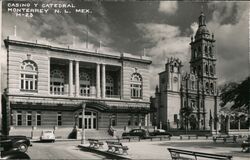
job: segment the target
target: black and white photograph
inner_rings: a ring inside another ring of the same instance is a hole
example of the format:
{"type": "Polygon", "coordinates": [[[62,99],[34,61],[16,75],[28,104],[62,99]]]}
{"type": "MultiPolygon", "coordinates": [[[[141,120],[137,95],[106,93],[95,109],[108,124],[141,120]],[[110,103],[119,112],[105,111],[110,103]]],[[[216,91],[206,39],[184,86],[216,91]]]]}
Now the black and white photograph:
{"type": "Polygon", "coordinates": [[[250,13],[248,1],[180,1],[92,0],[0,0],[0,143],[1,159],[162,159],[166,160],[177,159],[203,160],[210,159],[241,160],[250,160],[250,58],[249,50],[250,40],[249,35],[250,13]]]}

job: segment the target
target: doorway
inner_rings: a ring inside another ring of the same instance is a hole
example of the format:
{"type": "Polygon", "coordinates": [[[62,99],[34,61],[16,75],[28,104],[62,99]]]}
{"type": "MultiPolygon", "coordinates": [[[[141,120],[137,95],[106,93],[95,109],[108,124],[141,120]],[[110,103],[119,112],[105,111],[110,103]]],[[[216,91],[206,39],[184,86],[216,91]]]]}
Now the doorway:
{"type": "MultiPolygon", "coordinates": [[[[84,122],[85,129],[97,129],[97,113],[92,111],[85,111],[84,122]]],[[[79,119],[78,125],[79,123],[79,128],[82,128],[82,112],[80,112],[79,115],[78,119],[79,119]]]]}

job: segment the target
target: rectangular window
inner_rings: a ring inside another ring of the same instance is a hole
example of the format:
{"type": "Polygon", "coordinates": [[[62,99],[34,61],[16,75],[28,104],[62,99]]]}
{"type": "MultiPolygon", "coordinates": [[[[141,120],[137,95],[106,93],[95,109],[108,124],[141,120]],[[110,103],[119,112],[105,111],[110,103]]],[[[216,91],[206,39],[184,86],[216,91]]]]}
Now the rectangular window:
{"type": "Polygon", "coordinates": [[[57,125],[60,126],[62,125],[62,114],[63,113],[59,112],[57,114],[57,125]]]}
{"type": "Polygon", "coordinates": [[[13,114],[11,110],[11,115],[10,119],[11,117],[10,124],[11,125],[13,125],[13,114]]]}
{"type": "Polygon", "coordinates": [[[38,85],[36,80],[35,83],[35,90],[37,90],[37,85],[38,85]]]}
{"type": "Polygon", "coordinates": [[[112,126],[116,126],[117,125],[116,122],[117,117],[116,119],[116,114],[112,114],[114,115],[111,115],[111,124],[112,126]]]}
{"type": "Polygon", "coordinates": [[[41,112],[37,112],[36,117],[36,122],[37,126],[40,126],[41,124],[41,112]]]}
{"type": "Polygon", "coordinates": [[[24,89],[24,80],[22,78],[21,83],[21,89],[24,89]]]}
{"type": "Polygon", "coordinates": [[[22,113],[23,112],[19,111],[17,113],[17,126],[21,126],[22,124],[22,113]]]}
{"type": "Polygon", "coordinates": [[[96,129],[96,118],[93,118],[93,128],[96,129]]]}
{"type": "Polygon", "coordinates": [[[135,121],[134,125],[138,126],[139,124],[139,115],[136,115],[135,117],[135,121]]]}
{"type": "Polygon", "coordinates": [[[85,124],[84,128],[87,129],[88,121],[87,123],[88,118],[85,118],[84,123],[85,124]]]}
{"type": "Polygon", "coordinates": [[[132,125],[132,123],[133,115],[129,115],[128,118],[128,126],[132,125]]]}
{"type": "Polygon", "coordinates": [[[32,112],[29,111],[27,114],[26,121],[27,119],[27,126],[31,126],[32,124],[32,112]]]}
{"type": "Polygon", "coordinates": [[[30,81],[25,81],[25,89],[29,90],[27,89],[29,89],[28,82],[30,81]]]}
{"type": "Polygon", "coordinates": [[[178,115],[176,114],[174,114],[174,123],[177,123],[178,117],[178,115]]]}
{"type": "Polygon", "coordinates": [[[30,81],[30,90],[33,90],[33,83],[34,82],[30,81]]]}

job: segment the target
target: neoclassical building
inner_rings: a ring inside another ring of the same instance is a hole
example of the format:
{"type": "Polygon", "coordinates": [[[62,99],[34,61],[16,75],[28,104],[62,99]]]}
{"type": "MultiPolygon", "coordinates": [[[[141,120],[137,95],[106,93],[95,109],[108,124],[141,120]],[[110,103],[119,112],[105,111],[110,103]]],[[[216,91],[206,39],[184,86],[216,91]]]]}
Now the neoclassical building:
{"type": "Polygon", "coordinates": [[[80,129],[82,126],[82,115],[84,114],[85,131],[91,130],[108,129],[111,125],[115,128],[134,127],[149,125],[149,113],[150,109],[149,92],[149,67],[151,63],[151,58],[144,56],[136,56],[126,53],[103,53],[99,51],[79,50],[67,48],[62,48],[48,45],[22,41],[7,38],[4,41],[7,52],[7,89],[5,93],[3,113],[4,111],[5,115],[4,126],[5,130],[15,130],[19,128],[30,128],[35,126],[35,128],[73,128],[76,124],[80,129]],[[83,105],[85,109],[83,114],[83,105]]]}
{"type": "Polygon", "coordinates": [[[179,128],[186,128],[194,130],[218,130],[217,121],[219,106],[218,102],[219,100],[217,85],[216,68],[215,42],[214,35],[210,33],[206,25],[205,16],[202,12],[198,21],[199,26],[197,31],[195,37],[191,37],[191,42],[190,73],[182,74],[182,62],[177,58],[169,58],[165,66],[165,70],[159,74],[159,86],[156,87],[155,98],[153,101],[157,111],[155,120],[158,126],[161,126],[168,129],[179,128]]]}

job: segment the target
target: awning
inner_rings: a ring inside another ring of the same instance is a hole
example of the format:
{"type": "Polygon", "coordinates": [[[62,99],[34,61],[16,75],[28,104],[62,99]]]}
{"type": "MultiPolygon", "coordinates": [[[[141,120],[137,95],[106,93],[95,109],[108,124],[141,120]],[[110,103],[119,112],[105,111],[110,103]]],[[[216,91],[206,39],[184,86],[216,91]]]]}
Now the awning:
{"type": "Polygon", "coordinates": [[[151,112],[150,108],[148,104],[139,104],[131,102],[131,103],[126,102],[122,102],[113,104],[108,104],[103,101],[96,101],[90,100],[92,101],[86,101],[79,103],[60,103],[58,104],[54,103],[48,104],[50,103],[44,103],[38,102],[40,103],[22,102],[11,102],[11,108],[14,109],[19,110],[17,109],[24,110],[32,110],[61,111],[71,111],[73,112],[82,109],[82,103],[86,103],[86,109],[92,109],[96,110],[100,112],[113,113],[147,113],[151,112]]]}

